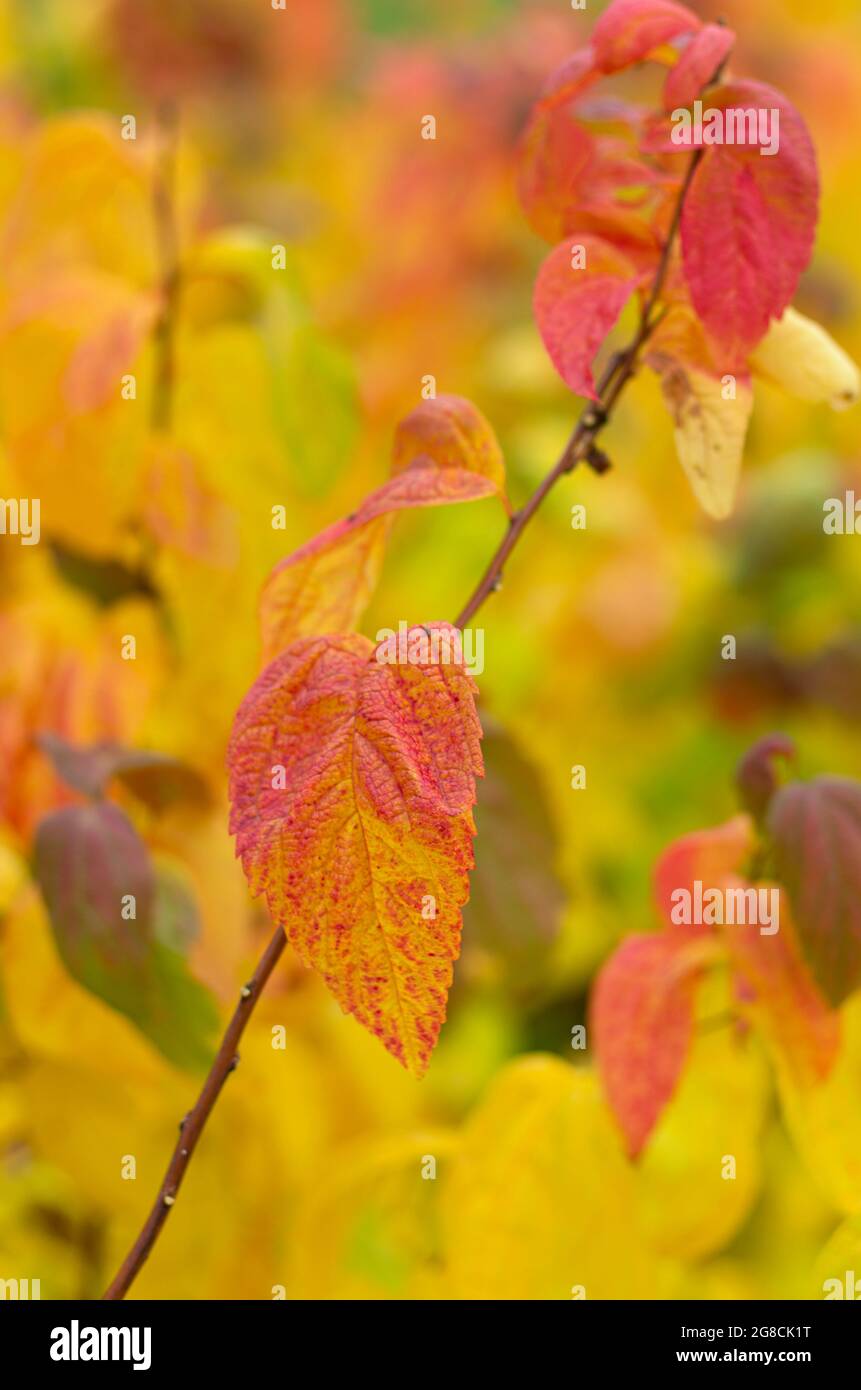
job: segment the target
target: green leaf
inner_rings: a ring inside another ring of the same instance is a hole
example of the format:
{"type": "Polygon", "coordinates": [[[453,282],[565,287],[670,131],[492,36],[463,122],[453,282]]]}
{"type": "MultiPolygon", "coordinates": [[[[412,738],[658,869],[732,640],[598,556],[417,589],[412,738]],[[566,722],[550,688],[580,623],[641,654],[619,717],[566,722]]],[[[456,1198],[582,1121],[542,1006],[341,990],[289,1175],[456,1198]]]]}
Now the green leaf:
{"type": "Polygon", "coordinates": [[[176,894],[155,877],[146,847],[127,818],[116,806],[102,802],[89,805],[68,807],[46,817],[37,828],[35,847],[35,874],[45,900],[59,953],[70,974],[83,986],[126,1017],[175,1065],[190,1069],[203,1068],[212,1058],[211,1038],[218,1025],[218,1012],[207,990],[189,975],[183,956],[164,940],[178,941],[176,894]]]}
{"type": "Polygon", "coordinates": [[[502,729],[492,724],[486,728],[483,743],[485,778],[478,785],[476,817],[478,853],[471,879],[470,900],[464,911],[464,944],[476,944],[505,964],[520,984],[541,967],[557,935],[565,893],[554,868],[559,840],[539,777],[531,763],[502,729]]]}

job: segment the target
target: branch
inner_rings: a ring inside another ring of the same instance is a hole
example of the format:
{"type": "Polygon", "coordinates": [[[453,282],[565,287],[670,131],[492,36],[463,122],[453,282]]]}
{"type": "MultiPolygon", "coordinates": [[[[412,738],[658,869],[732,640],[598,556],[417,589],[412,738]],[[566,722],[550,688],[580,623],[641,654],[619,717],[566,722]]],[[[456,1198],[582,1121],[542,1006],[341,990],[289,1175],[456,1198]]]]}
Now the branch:
{"type": "Polygon", "coordinates": [[[122,1300],[148,1256],[169,1214],[201,1134],[228,1076],[238,1065],[237,1047],[258,999],[286,945],[286,935],[279,925],[268,944],[251,979],[242,989],[239,1001],[225,1033],[215,1059],[193,1108],[181,1123],[179,1138],[153,1206],[143,1227],[118,1272],[103,1296],[104,1300],[122,1300]]]}
{"type": "MultiPolygon", "coordinates": [[[[508,531],[477,588],[454,624],[462,629],[499,584],[504,564],[529,522],[557,481],[587,457],[626,385],[637,369],[641,351],[662,317],[657,307],[667,276],[683,204],[703,151],[695,151],[684,179],[651,290],[642,311],[640,325],[630,345],[611,359],[598,385],[599,403],[586,406],[558,462],[519,512],[512,519],[508,531]]],[[[226,1080],[238,1063],[237,1046],[256,1004],[287,942],[282,927],[276,929],[249,983],[245,986],[199,1097],[181,1125],[181,1133],[158,1194],[144,1226],[103,1298],[110,1301],[123,1299],[153,1247],[173,1205],[195,1147],[226,1080]]]]}
{"type": "Polygon", "coordinates": [[[519,541],[528,523],[557,482],[591,454],[597,436],[610,420],[613,409],[628,382],[637,370],[642,350],[663,316],[657,308],[669,269],[673,248],[679,229],[683,204],[704,151],[700,147],[694,153],[689,163],[674,210],[670,226],[652,286],[641,315],[640,325],[630,345],[612,358],[598,384],[598,403],[585,407],[556,465],[544,479],[521,510],[511,518],[508,530],[469,601],[455,620],[454,627],[463,628],[471,620],[490,595],[500,587],[505,563],[519,541]]]}

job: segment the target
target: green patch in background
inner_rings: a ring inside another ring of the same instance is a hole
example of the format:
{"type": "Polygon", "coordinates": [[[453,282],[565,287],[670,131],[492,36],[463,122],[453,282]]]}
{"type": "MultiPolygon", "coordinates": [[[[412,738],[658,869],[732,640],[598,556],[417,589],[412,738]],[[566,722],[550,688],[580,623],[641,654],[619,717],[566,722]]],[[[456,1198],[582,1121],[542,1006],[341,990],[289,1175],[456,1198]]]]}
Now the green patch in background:
{"type": "Polygon", "coordinates": [[[361,27],[372,34],[388,37],[434,33],[446,33],[468,28],[471,32],[490,25],[518,8],[518,0],[475,0],[468,6],[444,6],[437,0],[361,0],[357,6],[361,27]]]}

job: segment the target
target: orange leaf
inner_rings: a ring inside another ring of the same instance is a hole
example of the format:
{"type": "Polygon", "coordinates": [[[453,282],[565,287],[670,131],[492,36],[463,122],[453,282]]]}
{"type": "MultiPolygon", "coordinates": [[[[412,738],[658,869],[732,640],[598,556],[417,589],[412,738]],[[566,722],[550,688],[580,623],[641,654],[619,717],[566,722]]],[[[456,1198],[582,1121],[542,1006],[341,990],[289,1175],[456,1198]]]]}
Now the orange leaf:
{"type": "Polygon", "coordinates": [[[355,628],[376,584],[384,555],[390,513],[409,508],[436,506],[479,499],[493,494],[497,488],[491,479],[461,468],[441,467],[426,458],[420,458],[368,496],[353,515],[329,527],[278,564],[266,580],[261,596],[260,613],[264,663],[270,661],[300,636],[355,628]]]}
{"type": "Polygon", "coordinates": [[[475,777],[483,773],[473,683],[459,662],[460,635],[446,623],[408,630],[407,643],[412,659],[403,664],[385,664],[382,650],[358,634],[300,639],[265,670],[238,710],[229,749],[231,828],[253,894],[264,894],[272,918],[281,924],[301,959],[319,971],[345,1012],[353,1013],[414,1076],[425,1072],[445,1014],[447,994],[460,944],[461,910],[468,896],[468,871],[473,864],[475,777]],[[420,650],[433,642],[452,642],[456,658],[449,664],[437,653],[420,650]]]}
{"type": "Polygon", "coordinates": [[[673,893],[681,889],[692,892],[694,882],[699,880],[705,889],[722,886],[727,877],[738,873],[755,846],[752,822],[747,815],[738,815],[721,826],[691,833],[679,839],[666,850],[659,860],[655,870],[654,889],[659,910],[667,922],[672,922],[673,893]]]}
{"type": "Polygon", "coordinates": [[[462,469],[488,479],[502,498],[509,512],[505,491],[505,465],[503,455],[493,429],[479,410],[466,398],[450,394],[443,394],[418,406],[398,424],[395,434],[392,453],[392,474],[396,475],[403,472],[420,458],[424,463],[431,461],[443,469],[462,469]]]}
{"type": "Polygon", "coordinates": [[[260,610],[264,662],[269,662],[300,636],[355,629],[375,587],[383,561],[391,513],[415,507],[440,506],[499,494],[506,508],[504,459],[491,426],[479,410],[463,397],[444,395],[417,406],[398,426],[393,445],[392,478],[370,494],[350,517],[328,528],[276,566],[263,587],[260,610]]]}

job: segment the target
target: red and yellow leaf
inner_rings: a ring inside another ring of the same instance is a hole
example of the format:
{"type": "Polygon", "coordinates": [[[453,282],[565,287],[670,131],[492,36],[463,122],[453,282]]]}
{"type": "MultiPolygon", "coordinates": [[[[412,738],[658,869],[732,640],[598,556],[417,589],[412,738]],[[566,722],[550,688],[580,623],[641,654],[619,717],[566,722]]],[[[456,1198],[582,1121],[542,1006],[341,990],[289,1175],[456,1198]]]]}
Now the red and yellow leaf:
{"type": "Polygon", "coordinates": [[[252,892],[262,895],[302,960],[319,971],[345,1012],[352,1013],[416,1077],[424,1073],[444,1019],[453,961],[459,953],[462,908],[468,897],[468,872],[473,863],[475,778],[483,772],[473,682],[459,662],[421,658],[431,639],[459,646],[459,634],[445,623],[408,631],[408,649],[419,657],[403,664],[384,664],[368,639],[353,634],[299,640],[265,670],[238,710],[229,750],[231,828],[252,892]]]}
{"type": "Polygon", "coordinates": [[[441,467],[426,458],[418,458],[407,468],[370,494],[353,515],[331,526],[278,564],[266,581],[261,596],[260,613],[264,663],[270,661],[300,636],[355,628],[376,584],[383,560],[391,513],[408,508],[438,506],[490,497],[498,490],[491,478],[456,467],[441,467]]]}
{"type": "Polygon", "coordinates": [[[442,394],[431,400],[422,402],[399,423],[395,432],[392,454],[392,475],[401,474],[417,461],[432,462],[442,469],[466,471],[487,479],[508,507],[505,490],[505,461],[496,436],[487,418],[467,399],[453,394],[442,394]]]}
{"type": "Polygon", "coordinates": [[[445,505],[499,495],[507,511],[504,458],[492,427],[480,411],[465,398],[443,394],[418,406],[398,426],[393,443],[392,478],[366,497],[354,514],[331,526],[278,564],[268,578],[261,593],[260,614],[264,664],[270,661],[299,637],[355,629],[376,585],[383,560],[392,514],[404,509],[445,505]]]}

